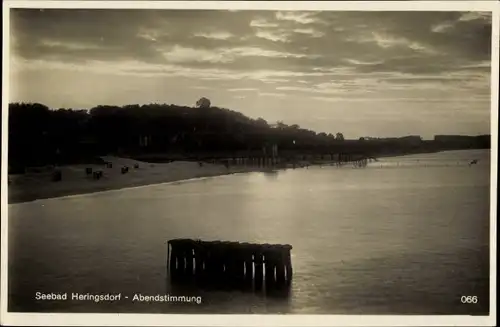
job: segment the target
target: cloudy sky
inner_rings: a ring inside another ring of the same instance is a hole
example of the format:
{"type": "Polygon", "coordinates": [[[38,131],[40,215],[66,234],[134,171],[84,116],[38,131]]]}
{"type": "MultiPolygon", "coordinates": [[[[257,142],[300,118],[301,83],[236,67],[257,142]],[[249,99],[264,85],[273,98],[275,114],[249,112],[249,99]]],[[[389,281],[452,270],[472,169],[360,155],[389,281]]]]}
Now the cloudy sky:
{"type": "Polygon", "coordinates": [[[11,14],[11,101],[41,102],[53,108],[90,108],[99,104],[171,103],[192,106],[202,96],[208,97],[213,105],[239,111],[253,118],[262,117],[272,123],[278,120],[327,133],[343,132],[346,137],[421,135],[425,138],[432,138],[434,134],[478,134],[490,132],[490,82],[491,14],[478,12],[342,12],[161,10],[73,9],[12,9],[11,14]]]}

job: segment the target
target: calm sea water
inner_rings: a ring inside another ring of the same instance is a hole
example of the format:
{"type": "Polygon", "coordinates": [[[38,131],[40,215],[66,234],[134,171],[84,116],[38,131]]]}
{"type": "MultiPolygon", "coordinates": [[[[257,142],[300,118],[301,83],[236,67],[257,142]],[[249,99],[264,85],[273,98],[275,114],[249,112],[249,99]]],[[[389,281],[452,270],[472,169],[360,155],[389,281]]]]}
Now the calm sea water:
{"type": "Polygon", "coordinates": [[[489,305],[489,150],[447,152],[381,159],[365,168],[314,167],[283,171],[276,174],[252,173],[39,201],[9,206],[9,307],[11,311],[188,313],[289,313],[314,314],[487,314],[489,305]],[[193,238],[293,244],[294,279],[288,297],[278,297],[235,291],[203,291],[172,288],[166,277],[166,239],[193,238]],[[134,303],[129,300],[112,303],[35,301],[36,291],[95,293],[121,292],[124,296],[166,294],[202,296],[202,303],[134,303]],[[461,295],[478,296],[478,304],[461,304],[461,295]],[[480,159],[477,165],[467,165],[473,159],[480,159]]]}

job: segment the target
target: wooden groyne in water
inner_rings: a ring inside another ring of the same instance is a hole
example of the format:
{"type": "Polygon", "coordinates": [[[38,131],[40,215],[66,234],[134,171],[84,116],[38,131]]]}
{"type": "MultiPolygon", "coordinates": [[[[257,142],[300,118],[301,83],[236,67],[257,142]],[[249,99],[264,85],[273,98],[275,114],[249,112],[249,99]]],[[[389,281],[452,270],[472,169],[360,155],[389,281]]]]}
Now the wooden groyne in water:
{"type": "Polygon", "coordinates": [[[253,285],[257,290],[265,283],[266,287],[271,286],[289,285],[292,279],[293,273],[291,259],[291,245],[273,244],[259,244],[217,241],[206,241],[187,239],[168,240],[167,263],[167,269],[172,280],[180,280],[188,278],[195,278],[210,283],[214,281],[222,281],[226,284],[241,285],[253,285]]]}

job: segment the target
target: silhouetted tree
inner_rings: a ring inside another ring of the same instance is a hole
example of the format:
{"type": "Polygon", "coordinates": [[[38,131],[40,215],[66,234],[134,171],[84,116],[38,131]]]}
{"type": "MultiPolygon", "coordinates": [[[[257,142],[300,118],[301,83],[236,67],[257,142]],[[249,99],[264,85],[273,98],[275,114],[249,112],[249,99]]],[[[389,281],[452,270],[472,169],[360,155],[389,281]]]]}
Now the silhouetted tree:
{"type": "Polygon", "coordinates": [[[260,126],[265,127],[269,127],[268,123],[267,122],[267,121],[260,117],[256,120],[256,123],[260,126]]]}
{"type": "Polygon", "coordinates": [[[210,100],[204,97],[202,97],[196,102],[196,106],[200,108],[208,108],[212,105],[211,104],[210,100]]]}
{"type": "Polygon", "coordinates": [[[277,128],[282,130],[288,127],[289,126],[282,121],[277,121],[276,126],[277,128]]]}

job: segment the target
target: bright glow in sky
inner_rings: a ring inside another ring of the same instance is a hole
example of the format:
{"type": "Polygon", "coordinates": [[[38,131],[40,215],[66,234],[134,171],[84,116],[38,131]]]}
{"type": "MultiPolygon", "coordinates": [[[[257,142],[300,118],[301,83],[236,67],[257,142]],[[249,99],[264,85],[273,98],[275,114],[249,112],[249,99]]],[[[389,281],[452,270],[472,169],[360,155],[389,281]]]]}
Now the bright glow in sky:
{"type": "Polygon", "coordinates": [[[12,9],[11,16],[11,101],[40,102],[54,108],[89,108],[101,104],[143,104],[155,102],[193,106],[201,96],[209,98],[213,105],[239,111],[253,118],[262,117],[272,124],[278,120],[326,133],[343,132],[347,138],[416,135],[431,139],[434,134],[488,134],[490,130],[490,74],[491,14],[475,12],[340,12],[330,11],[312,12],[171,10],[63,9],[12,9]]]}

